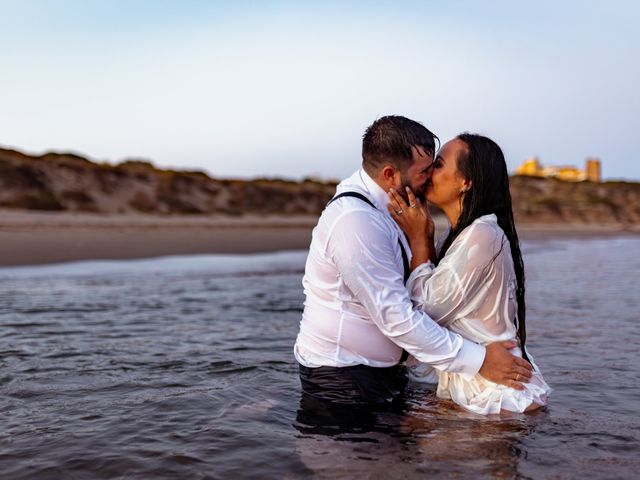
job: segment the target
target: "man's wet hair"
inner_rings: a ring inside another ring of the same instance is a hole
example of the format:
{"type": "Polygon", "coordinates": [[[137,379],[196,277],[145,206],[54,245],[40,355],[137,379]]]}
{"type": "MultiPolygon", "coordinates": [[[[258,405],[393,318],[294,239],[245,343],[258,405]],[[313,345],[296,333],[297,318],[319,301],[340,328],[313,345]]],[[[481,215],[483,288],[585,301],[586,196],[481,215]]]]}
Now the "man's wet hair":
{"type": "Polygon", "coordinates": [[[413,163],[413,146],[427,154],[434,155],[436,148],[436,140],[439,144],[439,138],[420,123],[402,116],[391,115],[379,118],[367,128],[363,137],[362,152],[363,166],[368,173],[376,173],[384,164],[391,164],[401,172],[405,172],[413,163]]]}

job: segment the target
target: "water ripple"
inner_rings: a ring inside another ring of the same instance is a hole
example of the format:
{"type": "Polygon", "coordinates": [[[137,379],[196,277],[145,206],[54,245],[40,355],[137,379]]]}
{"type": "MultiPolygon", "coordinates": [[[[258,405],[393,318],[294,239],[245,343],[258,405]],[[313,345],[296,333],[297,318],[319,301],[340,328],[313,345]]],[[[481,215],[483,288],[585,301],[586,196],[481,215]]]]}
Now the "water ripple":
{"type": "Polygon", "coordinates": [[[640,466],[637,411],[640,379],[636,358],[640,338],[636,295],[621,272],[640,273],[640,240],[629,238],[578,242],[571,240],[526,243],[529,347],[555,391],[550,406],[534,415],[484,419],[461,411],[423,386],[413,388],[403,414],[388,412],[363,420],[352,432],[329,428],[323,431],[300,415],[302,398],[291,349],[298,327],[303,300],[301,278],[306,252],[240,257],[196,257],[0,269],[0,365],[3,371],[0,380],[0,473],[3,478],[345,478],[413,478],[417,476],[495,478],[633,477],[640,466]]]}

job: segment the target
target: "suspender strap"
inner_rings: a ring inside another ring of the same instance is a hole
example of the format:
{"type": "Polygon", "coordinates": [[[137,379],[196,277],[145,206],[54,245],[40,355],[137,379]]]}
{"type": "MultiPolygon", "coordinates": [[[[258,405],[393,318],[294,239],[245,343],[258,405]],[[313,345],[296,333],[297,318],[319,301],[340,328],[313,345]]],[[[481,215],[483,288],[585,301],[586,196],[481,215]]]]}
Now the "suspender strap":
{"type": "Polygon", "coordinates": [[[376,208],[374,204],[365,196],[357,192],[346,191],[335,196],[328,202],[327,206],[334,202],[336,200],[343,197],[352,197],[357,198],[363,201],[375,209],[376,208]]]}
{"type": "Polygon", "coordinates": [[[402,256],[404,273],[403,274],[403,281],[406,285],[406,283],[411,273],[410,266],[407,254],[400,239],[398,241],[401,251],[402,256]]]}
{"type": "MultiPolygon", "coordinates": [[[[327,206],[336,200],[343,197],[352,197],[357,198],[363,201],[375,209],[376,209],[375,205],[365,196],[357,192],[352,192],[348,191],[339,194],[334,197],[328,202],[327,206]]],[[[411,272],[407,254],[403,245],[400,239],[397,240],[399,244],[402,256],[404,273],[403,274],[403,280],[406,284],[406,282],[411,272]]]]}

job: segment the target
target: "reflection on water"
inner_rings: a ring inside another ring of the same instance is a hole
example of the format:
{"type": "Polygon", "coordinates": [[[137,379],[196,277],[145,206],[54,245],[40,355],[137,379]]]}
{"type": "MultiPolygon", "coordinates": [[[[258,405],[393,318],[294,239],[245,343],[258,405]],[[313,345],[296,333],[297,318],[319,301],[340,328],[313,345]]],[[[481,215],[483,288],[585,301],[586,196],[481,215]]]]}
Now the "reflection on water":
{"type": "Polygon", "coordinates": [[[96,262],[0,270],[0,475],[4,478],[379,478],[402,478],[418,476],[486,477],[632,477],[640,466],[637,411],[640,377],[636,354],[640,341],[637,295],[631,282],[640,270],[640,239],[632,237],[579,241],[567,239],[526,244],[529,346],[554,391],[549,408],[533,415],[515,415],[509,418],[485,418],[466,413],[439,399],[426,386],[413,386],[404,404],[390,411],[333,411],[301,397],[292,348],[302,308],[301,277],[305,252],[239,257],[191,257],[125,262],[96,262]]]}
{"type": "Polygon", "coordinates": [[[405,403],[384,411],[361,407],[351,408],[342,405],[322,403],[302,393],[294,427],[301,433],[296,440],[296,451],[304,464],[320,477],[334,477],[338,471],[345,478],[359,478],[380,474],[380,478],[404,478],[416,475],[460,475],[475,476],[482,474],[493,477],[512,478],[518,475],[518,463],[522,454],[519,444],[535,427],[537,423],[549,417],[543,410],[528,416],[514,415],[509,418],[482,418],[459,409],[450,402],[437,399],[432,391],[419,386],[413,386],[405,403]]]}

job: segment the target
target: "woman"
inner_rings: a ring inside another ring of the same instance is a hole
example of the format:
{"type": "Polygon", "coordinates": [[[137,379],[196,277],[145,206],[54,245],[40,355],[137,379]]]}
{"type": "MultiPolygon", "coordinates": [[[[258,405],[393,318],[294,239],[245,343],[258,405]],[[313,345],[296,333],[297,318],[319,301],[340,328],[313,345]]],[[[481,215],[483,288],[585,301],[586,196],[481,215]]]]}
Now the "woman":
{"type": "Polygon", "coordinates": [[[390,213],[407,235],[413,254],[411,265],[412,271],[407,283],[413,302],[441,325],[481,344],[518,338],[521,348],[513,351],[531,362],[534,367],[533,376],[522,391],[490,382],[479,375],[471,378],[462,374],[442,372],[416,362],[410,367],[413,375],[427,381],[438,380],[437,396],[449,398],[462,407],[479,414],[496,414],[502,411],[522,412],[534,410],[546,404],[550,389],[526,351],[524,267],[513,217],[507,169],[502,151],[496,143],[483,136],[465,133],[442,146],[434,161],[432,177],[426,190],[426,199],[443,210],[451,225],[436,247],[433,241],[433,224],[426,208],[419,204],[408,188],[409,206],[397,192],[390,191],[390,213]]]}

